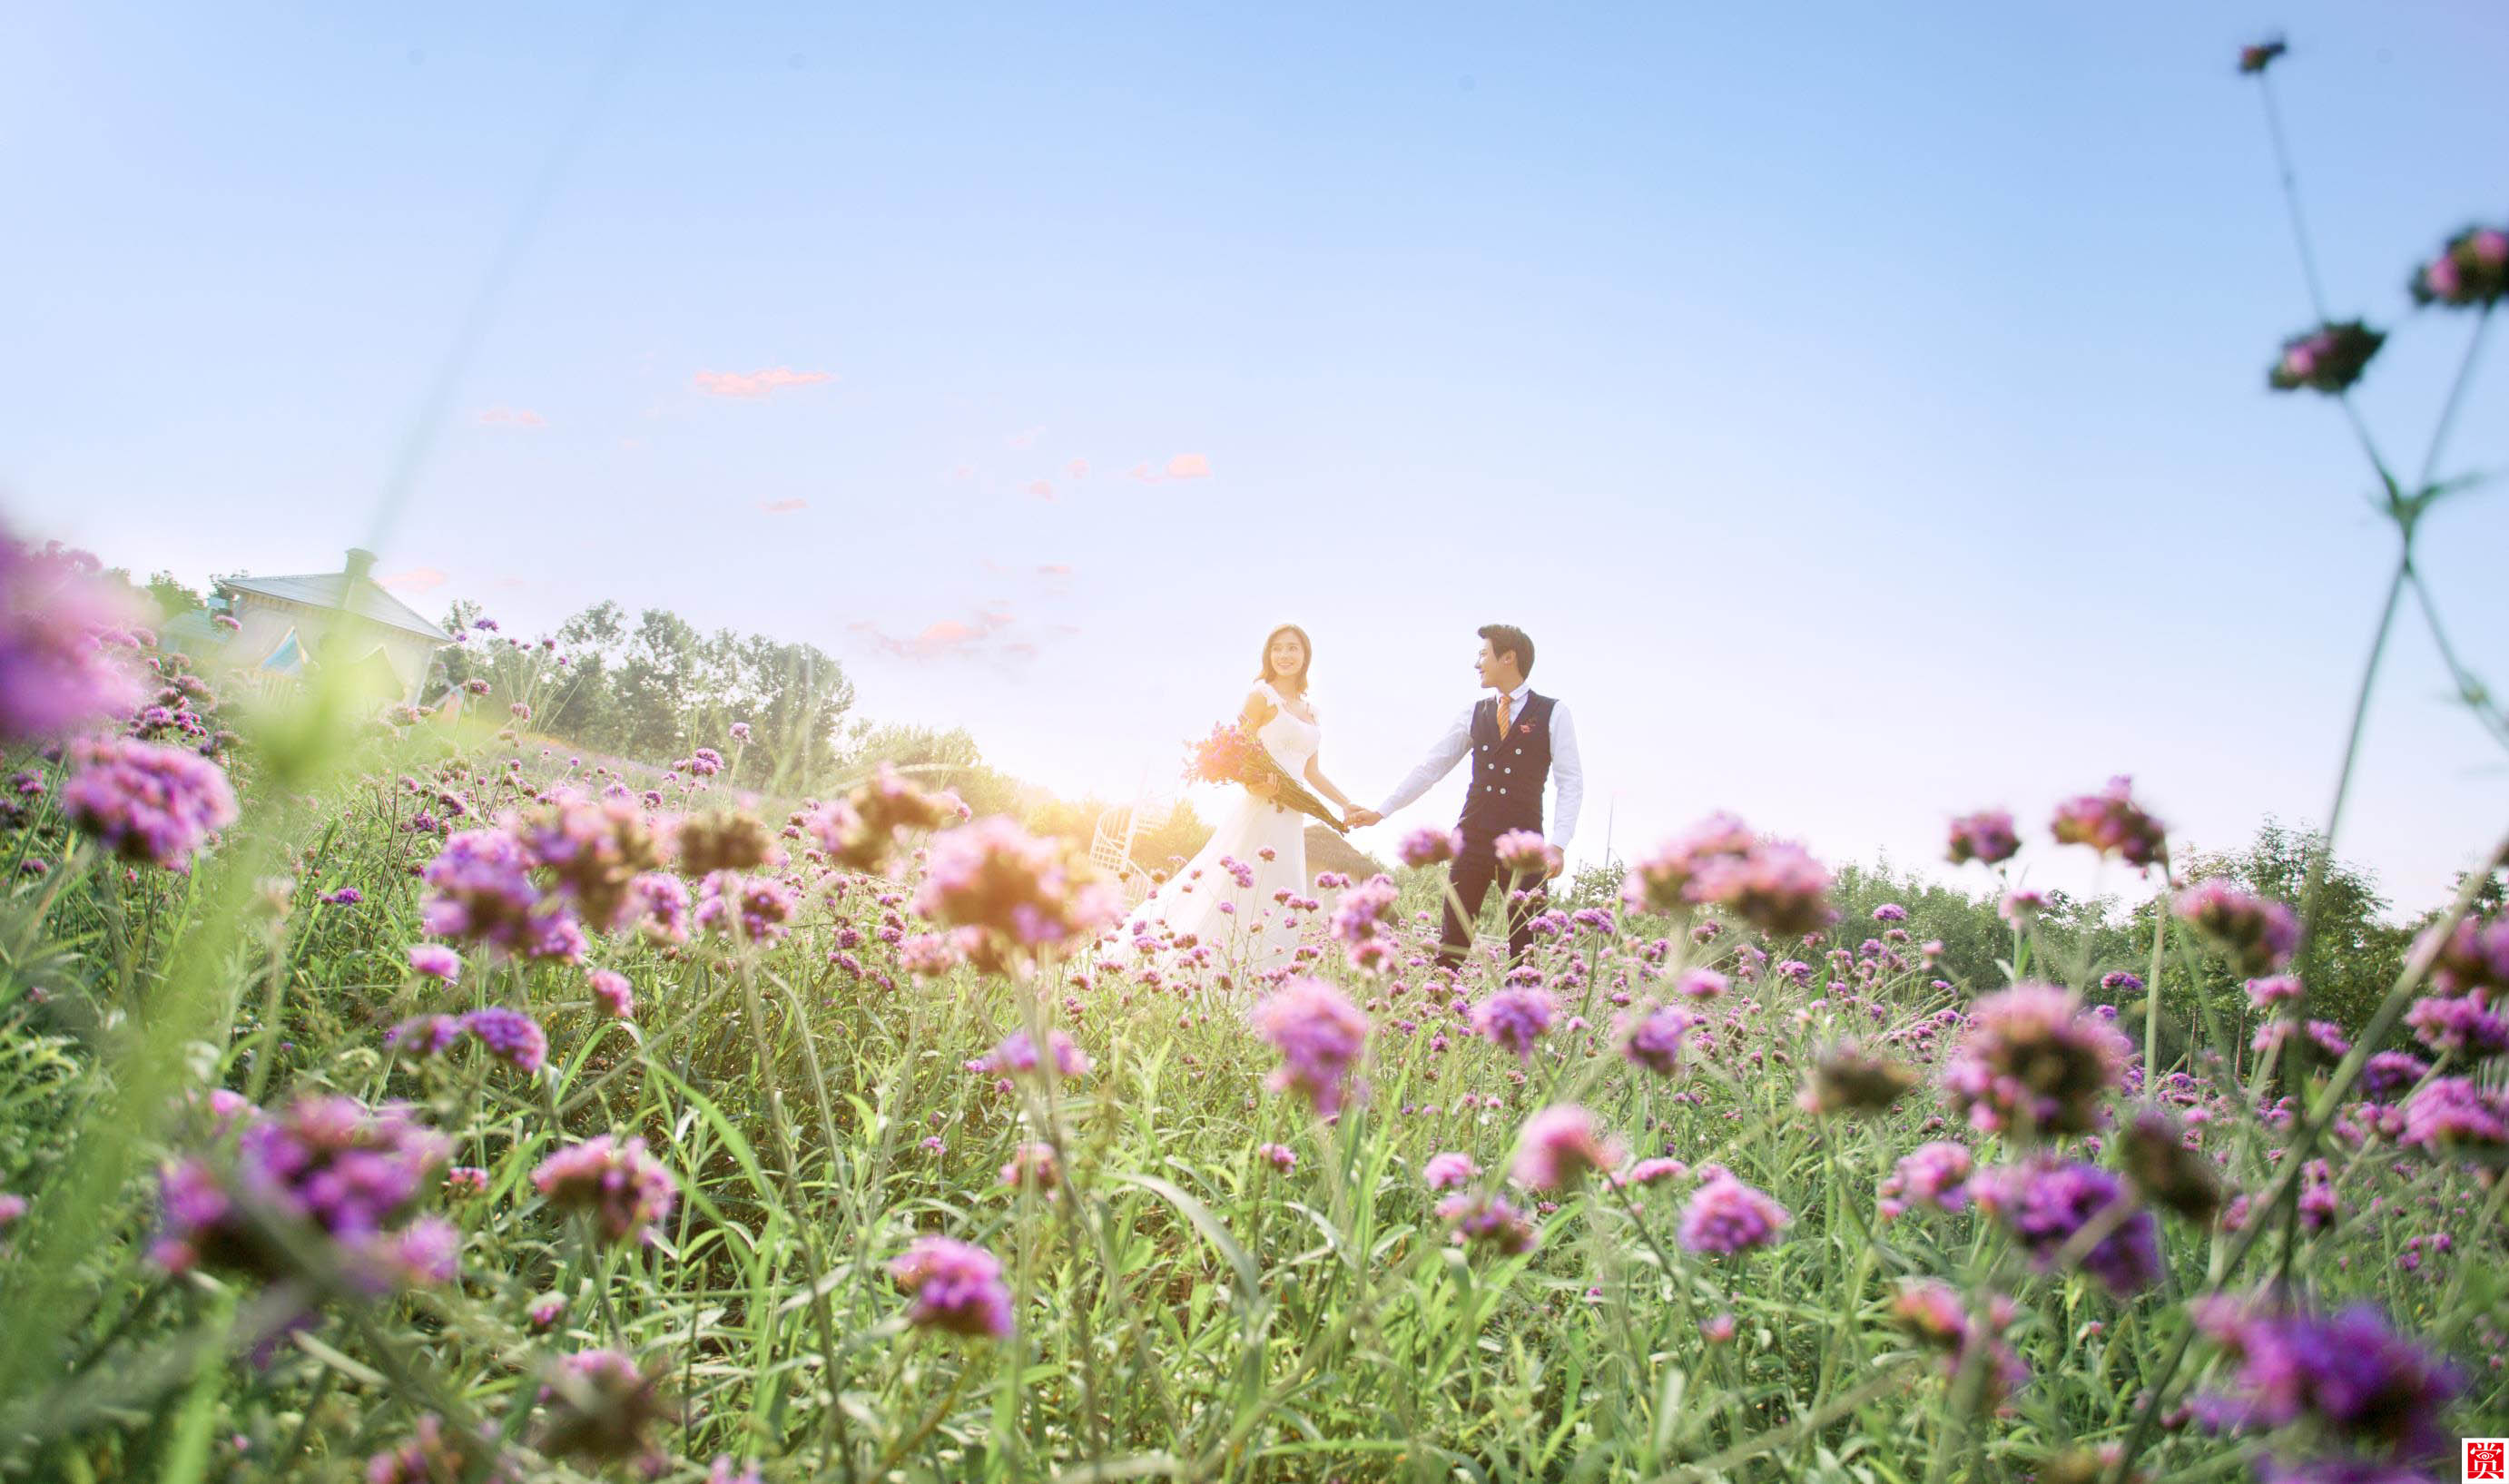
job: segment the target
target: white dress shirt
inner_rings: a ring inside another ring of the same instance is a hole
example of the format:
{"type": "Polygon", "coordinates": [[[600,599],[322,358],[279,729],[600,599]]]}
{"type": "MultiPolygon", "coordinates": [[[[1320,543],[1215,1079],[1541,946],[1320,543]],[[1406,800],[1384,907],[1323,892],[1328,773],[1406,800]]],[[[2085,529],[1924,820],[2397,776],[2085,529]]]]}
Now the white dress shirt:
{"type": "MultiPolygon", "coordinates": [[[[1573,724],[1567,705],[1554,699],[1550,721],[1552,759],[1550,773],[1555,798],[1549,841],[1564,853],[1574,834],[1582,804],[1583,773],[1573,724]]],[[[1403,780],[1375,812],[1388,816],[1415,801],[1468,755],[1472,748],[1471,725],[1478,703],[1459,716],[1417,767],[1403,780]]],[[[1528,681],[1507,693],[1510,722],[1521,717],[1531,688],[1528,681]]]]}

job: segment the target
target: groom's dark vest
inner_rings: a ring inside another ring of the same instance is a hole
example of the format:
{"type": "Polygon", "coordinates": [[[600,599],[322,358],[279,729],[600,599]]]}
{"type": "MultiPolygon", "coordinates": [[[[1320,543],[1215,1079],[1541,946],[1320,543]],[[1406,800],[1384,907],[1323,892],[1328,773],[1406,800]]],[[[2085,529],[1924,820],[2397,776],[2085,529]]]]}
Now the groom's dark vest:
{"type": "Polygon", "coordinates": [[[1470,846],[1485,849],[1499,835],[1517,830],[1542,831],[1542,797],[1552,760],[1551,719],[1555,699],[1529,692],[1504,736],[1497,729],[1496,697],[1477,703],[1472,715],[1473,771],[1459,827],[1470,846]]]}

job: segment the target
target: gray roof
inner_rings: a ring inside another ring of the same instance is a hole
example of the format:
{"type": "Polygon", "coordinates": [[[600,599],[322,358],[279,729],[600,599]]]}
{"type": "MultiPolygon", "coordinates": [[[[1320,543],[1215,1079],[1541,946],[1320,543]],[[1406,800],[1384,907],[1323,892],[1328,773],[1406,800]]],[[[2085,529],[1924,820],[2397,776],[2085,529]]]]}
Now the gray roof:
{"type": "Polygon", "coordinates": [[[345,610],[381,624],[448,644],[453,637],[368,578],[351,579],[345,572],[328,574],[261,577],[233,577],[224,579],[217,585],[231,591],[284,600],[324,609],[345,610]],[[351,594],[351,601],[343,603],[344,589],[351,594]]]}

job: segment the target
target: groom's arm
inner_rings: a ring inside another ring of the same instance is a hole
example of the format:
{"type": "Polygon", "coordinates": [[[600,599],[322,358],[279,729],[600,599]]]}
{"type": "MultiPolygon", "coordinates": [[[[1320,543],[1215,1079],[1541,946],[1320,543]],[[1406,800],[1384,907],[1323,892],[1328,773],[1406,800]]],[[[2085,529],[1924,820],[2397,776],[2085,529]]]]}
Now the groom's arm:
{"type": "Polygon", "coordinates": [[[1549,841],[1564,854],[1573,836],[1581,811],[1584,789],[1582,761],[1569,710],[1564,704],[1554,704],[1550,723],[1553,749],[1552,777],[1555,794],[1554,822],[1549,841]]]}
{"type": "Polygon", "coordinates": [[[1470,752],[1472,709],[1468,708],[1449,727],[1420,763],[1404,778],[1373,813],[1387,817],[1416,800],[1455,766],[1470,752]]]}

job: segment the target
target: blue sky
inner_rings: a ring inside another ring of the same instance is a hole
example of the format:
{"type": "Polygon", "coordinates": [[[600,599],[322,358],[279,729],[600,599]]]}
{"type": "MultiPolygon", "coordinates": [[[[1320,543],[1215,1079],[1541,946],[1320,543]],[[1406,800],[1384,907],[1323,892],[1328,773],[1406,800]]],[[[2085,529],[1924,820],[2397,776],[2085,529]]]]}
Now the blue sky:
{"type": "MultiPolygon", "coordinates": [[[[1272,7],[1222,15],[1170,7],[622,8],[52,7],[24,19],[0,67],[0,183],[20,220],[0,238],[0,498],[18,527],[184,575],[323,570],[363,540],[424,610],[468,595],[527,630],[602,597],[815,642],[846,660],[869,714],[971,727],[998,763],[1065,791],[1128,792],[1237,698],[1267,625],[1294,618],[1317,635],[1328,769],[1364,798],[1387,789],[1469,694],[1473,628],[1495,618],[1536,635],[1536,686],[1576,705],[1592,783],[1579,855],[1638,845],[1721,806],[1834,857],[1931,861],[1949,813],[2004,803],[2026,820],[2121,771],[2199,847],[2321,816],[2391,547],[2336,408],[2263,391],[2273,347],[2308,318],[2254,90],[2230,74],[2239,43],[2287,28],[2295,51],[2276,75],[2333,307],[2397,330],[2358,401],[2397,462],[2415,465],[2470,322],[2406,312],[2405,273],[2456,226],[2509,209],[2493,170],[2509,15],[2495,6],[1717,8],[1272,7]],[[454,362],[459,325],[510,241],[481,336],[454,362]]],[[[2453,705],[2425,634],[2408,624],[2383,683],[2344,847],[2417,909],[2509,819],[2509,769],[2453,705]]],[[[2508,507],[2495,492],[2435,515],[2422,563],[2474,667],[2509,675],[2508,507]]],[[[2496,354],[2471,387],[2449,465],[2509,465],[2509,379],[2496,354]]],[[[2132,884],[2041,851],[2033,878],[2079,888],[2132,884]]],[[[1453,783],[1398,823],[1451,815],[1453,783]]]]}

